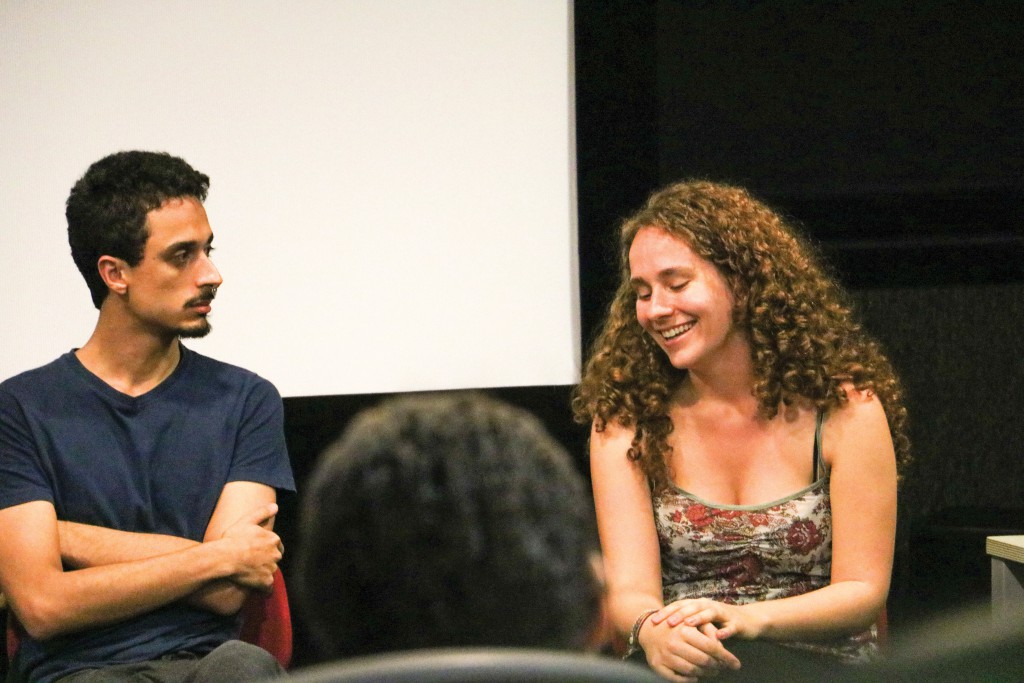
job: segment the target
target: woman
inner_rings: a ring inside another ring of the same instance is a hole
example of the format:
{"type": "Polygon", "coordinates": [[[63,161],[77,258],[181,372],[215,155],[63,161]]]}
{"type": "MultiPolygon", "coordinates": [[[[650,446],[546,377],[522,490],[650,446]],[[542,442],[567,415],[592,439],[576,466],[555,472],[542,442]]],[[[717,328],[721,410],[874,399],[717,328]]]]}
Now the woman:
{"type": "Polygon", "coordinates": [[[877,344],[855,323],[839,289],[825,274],[808,246],[777,215],[740,188],[696,181],[674,184],[658,192],[621,229],[622,280],[573,401],[577,419],[590,422],[592,479],[613,623],[659,674],[673,681],[691,681],[741,664],[723,642],[729,639],[775,641],[787,652],[815,652],[833,662],[869,660],[875,647],[872,626],[884,606],[891,572],[896,520],[897,457],[904,461],[908,450],[899,382],[877,344]]]}

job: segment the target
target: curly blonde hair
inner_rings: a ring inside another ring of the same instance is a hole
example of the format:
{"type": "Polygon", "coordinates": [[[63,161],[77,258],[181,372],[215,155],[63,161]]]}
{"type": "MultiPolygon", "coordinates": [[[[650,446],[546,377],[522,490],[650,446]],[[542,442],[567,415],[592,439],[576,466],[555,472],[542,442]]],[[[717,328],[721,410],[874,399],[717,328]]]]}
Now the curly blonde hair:
{"type": "Polygon", "coordinates": [[[686,375],[671,365],[667,357],[637,322],[628,261],[629,249],[640,228],[655,226],[686,242],[697,255],[715,266],[728,283],[735,298],[734,323],[748,334],[755,376],[753,391],[764,418],[774,418],[782,406],[802,405],[827,413],[848,401],[843,383],[876,394],[885,409],[901,469],[909,460],[909,440],[906,434],[906,415],[899,378],[878,344],[855,321],[845,293],[825,271],[812,247],[778,215],[742,188],[698,180],[677,182],[654,193],[640,210],[622,223],[620,230],[621,281],[573,398],[573,413],[580,423],[592,423],[601,432],[611,420],[636,430],[627,456],[638,463],[655,493],[664,489],[670,481],[668,436],[673,428],[669,413],[672,394],[686,375]]]}

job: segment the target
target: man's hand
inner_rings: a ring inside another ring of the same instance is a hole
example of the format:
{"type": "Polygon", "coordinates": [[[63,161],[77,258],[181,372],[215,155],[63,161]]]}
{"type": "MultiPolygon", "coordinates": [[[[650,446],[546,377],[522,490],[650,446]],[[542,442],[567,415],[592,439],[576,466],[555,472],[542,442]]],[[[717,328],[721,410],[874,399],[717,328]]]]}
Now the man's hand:
{"type": "Polygon", "coordinates": [[[219,540],[229,544],[230,550],[236,563],[236,568],[230,578],[241,586],[266,592],[272,589],[274,581],[273,576],[277,569],[277,564],[282,558],[284,549],[280,537],[269,529],[278,508],[275,502],[260,506],[227,527],[219,540]]]}

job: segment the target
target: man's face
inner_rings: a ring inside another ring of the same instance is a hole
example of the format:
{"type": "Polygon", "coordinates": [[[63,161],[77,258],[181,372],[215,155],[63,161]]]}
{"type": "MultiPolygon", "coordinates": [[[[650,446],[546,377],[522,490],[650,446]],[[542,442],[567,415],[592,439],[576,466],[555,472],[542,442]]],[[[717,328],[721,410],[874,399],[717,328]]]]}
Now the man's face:
{"type": "Polygon", "coordinates": [[[212,329],[207,319],[217,288],[223,281],[211,258],[213,234],[204,207],[197,199],[186,197],[168,200],[160,208],[148,212],[146,226],[149,234],[141,261],[136,265],[123,268],[123,276],[126,286],[126,306],[140,326],[162,336],[199,337],[206,335],[212,329]]]}

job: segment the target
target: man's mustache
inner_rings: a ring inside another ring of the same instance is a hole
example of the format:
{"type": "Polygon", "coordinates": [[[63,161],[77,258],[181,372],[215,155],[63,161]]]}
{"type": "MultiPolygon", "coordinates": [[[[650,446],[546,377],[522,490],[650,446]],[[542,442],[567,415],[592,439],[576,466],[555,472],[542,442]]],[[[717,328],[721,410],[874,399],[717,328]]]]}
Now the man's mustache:
{"type": "Polygon", "coordinates": [[[187,307],[197,306],[209,304],[215,299],[217,291],[217,287],[207,287],[202,290],[200,295],[187,301],[185,305],[187,307]]]}

